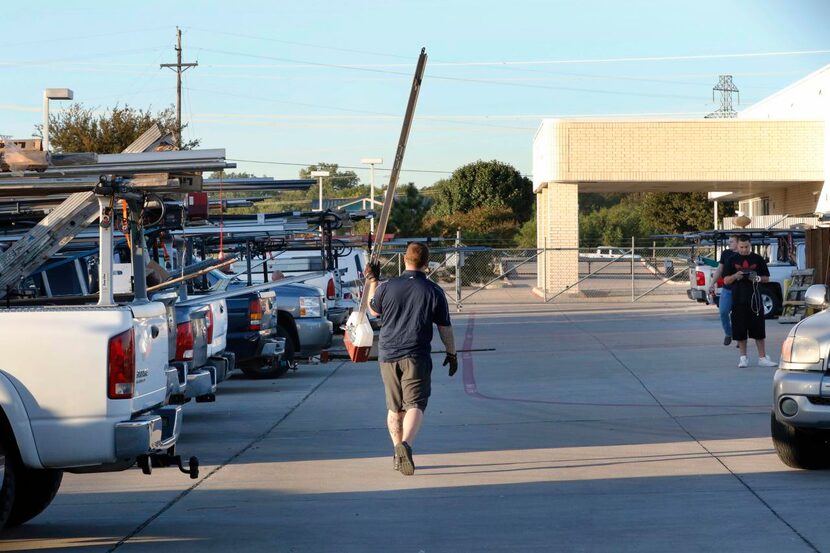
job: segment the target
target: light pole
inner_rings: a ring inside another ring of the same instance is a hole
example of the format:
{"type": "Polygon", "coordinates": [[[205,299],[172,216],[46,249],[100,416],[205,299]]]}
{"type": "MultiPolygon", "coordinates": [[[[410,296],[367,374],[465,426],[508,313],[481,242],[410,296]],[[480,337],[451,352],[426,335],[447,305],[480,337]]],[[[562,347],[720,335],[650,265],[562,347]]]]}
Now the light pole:
{"type": "MultiPolygon", "coordinates": [[[[375,212],[375,191],[374,170],[375,164],[382,164],[383,162],[382,158],[361,158],[361,163],[370,165],[370,202],[371,210],[375,212]]],[[[374,216],[370,220],[370,233],[374,236],[374,227],[375,229],[374,216]]]]}
{"type": "Polygon", "coordinates": [[[319,202],[318,211],[323,211],[323,178],[330,176],[330,171],[325,171],[318,170],[316,171],[311,171],[310,176],[318,178],[319,188],[319,202]]]}
{"type": "Polygon", "coordinates": [[[44,152],[48,152],[49,146],[49,100],[72,100],[74,95],[72,90],[67,88],[46,88],[43,93],[43,130],[42,149],[44,152]]]}

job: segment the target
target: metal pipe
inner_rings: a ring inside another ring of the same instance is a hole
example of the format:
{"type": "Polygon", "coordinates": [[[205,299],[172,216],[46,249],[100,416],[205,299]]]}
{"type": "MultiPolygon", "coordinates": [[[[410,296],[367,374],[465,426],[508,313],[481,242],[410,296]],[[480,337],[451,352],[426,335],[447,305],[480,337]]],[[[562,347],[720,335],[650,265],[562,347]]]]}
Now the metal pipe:
{"type": "Polygon", "coordinates": [[[632,235],[631,242],[631,292],[632,302],[636,301],[635,300],[635,272],[634,274],[635,268],[634,261],[635,243],[635,239],[632,235]]]}
{"type": "Polygon", "coordinates": [[[131,254],[132,252],[133,277],[134,299],[135,303],[149,303],[148,299],[146,277],[146,267],[144,241],[143,230],[141,225],[140,214],[144,201],[126,200],[129,210],[129,234],[132,245],[131,254]]]}

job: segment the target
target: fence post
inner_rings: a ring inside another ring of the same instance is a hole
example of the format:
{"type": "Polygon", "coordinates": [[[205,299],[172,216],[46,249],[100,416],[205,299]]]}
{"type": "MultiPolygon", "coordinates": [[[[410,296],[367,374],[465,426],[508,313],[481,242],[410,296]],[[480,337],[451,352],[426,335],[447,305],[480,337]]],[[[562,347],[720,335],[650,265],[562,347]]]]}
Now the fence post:
{"type": "Polygon", "coordinates": [[[461,257],[460,245],[461,245],[460,239],[461,233],[457,229],[455,245],[456,252],[455,253],[456,257],[455,261],[456,267],[455,281],[456,303],[457,311],[460,311],[462,307],[461,304],[461,257]]]}
{"type": "Polygon", "coordinates": [[[631,301],[634,302],[635,300],[635,268],[634,261],[635,243],[635,239],[632,235],[631,242],[631,301]]]}
{"type": "Polygon", "coordinates": [[[398,276],[401,276],[402,273],[401,268],[401,255],[399,252],[397,255],[398,272],[398,276]]]}
{"type": "MultiPolygon", "coordinates": [[[[543,287],[544,301],[547,302],[547,284],[548,280],[547,267],[547,238],[545,235],[543,242],[543,253],[542,251],[543,259],[543,287]]],[[[538,268],[538,262],[537,265],[538,268]]]]}

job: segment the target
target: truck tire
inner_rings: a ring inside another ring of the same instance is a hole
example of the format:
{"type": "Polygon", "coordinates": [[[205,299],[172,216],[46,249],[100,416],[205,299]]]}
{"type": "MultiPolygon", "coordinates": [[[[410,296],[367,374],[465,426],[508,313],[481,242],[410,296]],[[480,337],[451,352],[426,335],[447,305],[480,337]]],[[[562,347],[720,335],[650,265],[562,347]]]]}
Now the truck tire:
{"type": "Polygon", "coordinates": [[[59,490],[62,480],[63,472],[59,470],[45,469],[19,469],[16,474],[16,483],[17,487],[26,493],[16,495],[10,514],[6,523],[6,527],[18,526],[28,521],[36,516],[49,506],[59,490]]]}
{"type": "Polygon", "coordinates": [[[293,341],[288,331],[281,326],[277,327],[277,337],[285,339],[285,352],[278,362],[269,362],[262,364],[258,362],[248,362],[240,367],[244,374],[250,378],[255,379],[271,379],[278,378],[297,366],[294,360],[295,354],[295,350],[293,341]]]}
{"type": "Polygon", "coordinates": [[[282,361],[277,362],[269,359],[266,363],[257,361],[251,362],[247,362],[240,367],[244,374],[248,377],[254,379],[273,379],[278,378],[286,373],[288,369],[282,361]]]}
{"type": "Polygon", "coordinates": [[[764,318],[769,319],[775,318],[780,315],[782,307],[782,302],[775,290],[765,287],[760,288],[761,302],[764,309],[764,318]]]}
{"type": "Polygon", "coordinates": [[[771,415],[771,436],[777,453],[782,462],[792,468],[815,470],[830,468],[830,446],[828,442],[830,435],[827,431],[800,429],[777,420],[774,411],[771,415]]]}
{"type": "Polygon", "coordinates": [[[15,498],[16,484],[15,470],[17,465],[14,459],[14,454],[11,452],[2,439],[0,439],[0,464],[3,468],[2,486],[0,489],[0,530],[5,527],[11,513],[15,498]]]}
{"type": "Polygon", "coordinates": [[[295,359],[296,353],[296,348],[290,332],[282,326],[278,326],[277,331],[277,337],[285,339],[285,351],[281,359],[281,363],[285,368],[286,373],[289,369],[296,370],[297,364],[295,359]]]}

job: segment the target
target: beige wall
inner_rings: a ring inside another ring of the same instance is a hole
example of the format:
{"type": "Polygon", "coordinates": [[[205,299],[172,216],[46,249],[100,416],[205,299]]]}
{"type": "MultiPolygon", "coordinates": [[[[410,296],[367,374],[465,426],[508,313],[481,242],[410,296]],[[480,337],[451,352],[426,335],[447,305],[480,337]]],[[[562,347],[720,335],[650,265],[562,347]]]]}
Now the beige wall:
{"type": "Polygon", "coordinates": [[[769,197],[771,213],[812,214],[824,180],[825,121],[740,120],[634,121],[544,120],[534,139],[534,189],[537,193],[539,247],[559,249],[546,252],[540,261],[537,286],[555,294],[578,280],[578,192],[689,191],[730,191],[738,197],[769,197]]]}
{"type": "Polygon", "coordinates": [[[769,200],[770,214],[776,214],[805,215],[815,213],[818,196],[822,188],[822,183],[804,183],[802,184],[794,184],[789,187],[770,192],[767,196],[769,200]]]}
{"type": "MultiPolygon", "coordinates": [[[[742,181],[824,181],[824,121],[763,121],[730,119],[726,120],[655,121],[584,121],[550,120],[541,128],[535,144],[542,147],[554,144],[556,148],[540,174],[545,181],[596,183],[638,183],[638,190],[648,190],[646,183],[669,183],[686,181],[690,188],[677,187],[677,191],[698,190],[701,183],[708,183],[713,190],[718,183],[742,181]],[[545,139],[541,132],[555,135],[545,139]]],[[[537,180],[534,165],[534,179],[537,190],[544,183],[537,180]]],[[[606,191],[629,189],[610,187],[606,191]]],[[[590,186],[584,186],[582,190],[589,191],[590,186]]]]}
{"type": "Polygon", "coordinates": [[[557,293],[570,286],[572,291],[576,292],[578,287],[573,286],[578,279],[578,185],[569,183],[550,183],[537,194],[538,209],[545,214],[537,223],[537,232],[539,239],[539,247],[546,248],[540,259],[537,274],[537,287],[546,290],[548,295],[557,293]]]}

